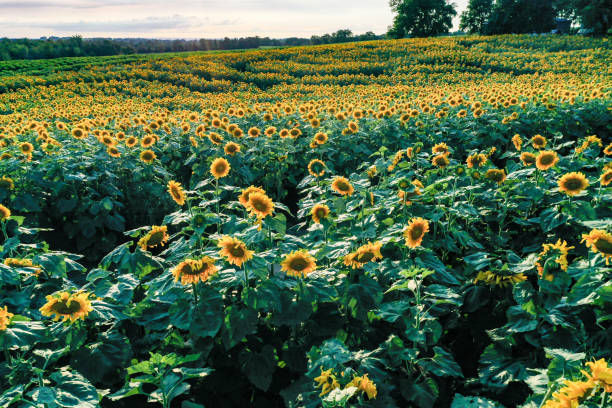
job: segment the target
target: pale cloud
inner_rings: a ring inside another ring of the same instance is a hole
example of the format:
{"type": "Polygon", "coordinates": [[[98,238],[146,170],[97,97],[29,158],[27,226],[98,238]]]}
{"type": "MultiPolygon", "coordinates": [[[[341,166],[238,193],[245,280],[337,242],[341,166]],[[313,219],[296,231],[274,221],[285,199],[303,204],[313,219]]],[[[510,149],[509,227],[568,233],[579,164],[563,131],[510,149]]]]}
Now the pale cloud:
{"type": "MultiPolygon", "coordinates": [[[[277,38],[293,36],[308,37],[336,31],[341,28],[350,28],[355,34],[370,31],[383,34],[392,22],[393,17],[387,0],[218,0],[55,0],[43,1],[39,0],[5,1],[0,0],[0,36],[12,37],[68,36],[78,34],[87,37],[199,38],[241,37],[255,35],[277,38]]],[[[468,0],[455,0],[459,12],[464,9],[468,0]]]]}

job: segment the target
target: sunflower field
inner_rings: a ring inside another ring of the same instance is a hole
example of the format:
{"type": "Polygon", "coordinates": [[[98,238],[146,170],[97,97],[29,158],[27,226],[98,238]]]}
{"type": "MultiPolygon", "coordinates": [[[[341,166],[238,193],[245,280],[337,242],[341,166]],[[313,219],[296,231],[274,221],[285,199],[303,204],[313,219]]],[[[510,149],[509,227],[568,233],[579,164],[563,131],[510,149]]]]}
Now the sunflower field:
{"type": "Polygon", "coordinates": [[[195,53],[1,62],[0,68],[0,407],[342,407],[563,408],[612,406],[612,48],[608,40],[564,36],[497,36],[418,39],[216,53],[195,53]]]}

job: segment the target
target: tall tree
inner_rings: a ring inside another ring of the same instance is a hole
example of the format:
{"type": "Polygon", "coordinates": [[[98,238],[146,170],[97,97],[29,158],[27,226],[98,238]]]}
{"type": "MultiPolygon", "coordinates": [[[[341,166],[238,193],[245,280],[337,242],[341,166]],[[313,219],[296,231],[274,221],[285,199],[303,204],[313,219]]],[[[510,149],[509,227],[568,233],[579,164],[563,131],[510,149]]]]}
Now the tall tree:
{"type": "Polygon", "coordinates": [[[497,0],[488,21],[486,31],[489,34],[516,33],[537,33],[548,32],[555,27],[555,20],[556,12],[553,6],[553,0],[497,0]]]}
{"type": "Polygon", "coordinates": [[[488,19],[491,14],[493,6],[493,0],[469,0],[467,9],[461,14],[460,25],[460,29],[472,33],[484,33],[488,19]]]}
{"type": "Polygon", "coordinates": [[[457,14],[453,3],[449,4],[446,0],[390,0],[391,9],[396,13],[393,23],[388,33],[390,37],[401,38],[408,36],[417,37],[425,37],[438,35],[447,33],[452,26],[452,18],[457,14]]]}
{"type": "Polygon", "coordinates": [[[602,35],[608,33],[612,28],[612,4],[611,0],[555,0],[555,6],[561,15],[578,22],[585,28],[593,30],[594,34],[602,35]]]}

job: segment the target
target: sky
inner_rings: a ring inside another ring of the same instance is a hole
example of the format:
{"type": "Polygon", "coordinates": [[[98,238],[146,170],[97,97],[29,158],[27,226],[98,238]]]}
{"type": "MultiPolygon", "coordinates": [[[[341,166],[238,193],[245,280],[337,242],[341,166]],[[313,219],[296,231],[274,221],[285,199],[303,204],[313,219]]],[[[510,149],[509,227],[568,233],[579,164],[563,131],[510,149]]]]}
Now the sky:
{"type": "MultiPolygon", "coordinates": [[[[38,38],[44,36],[70,36],[79,34],[84,37],[145,38],[212,38],[257,36],[277,38],[296,37],[307,37],[334,32],[341,28],[347,28],[358,34],[370,31],[380,34],[386,32],[393,19],[388,0],[8,0],[0,0],[0,37],[19,38],[38,38]]],[[[465,8],[468,0],[453,0],[457,6],[458,15],[465,8]]],[[[454,22],[457,29],[458,21],[457,17],[454,22]]]]}

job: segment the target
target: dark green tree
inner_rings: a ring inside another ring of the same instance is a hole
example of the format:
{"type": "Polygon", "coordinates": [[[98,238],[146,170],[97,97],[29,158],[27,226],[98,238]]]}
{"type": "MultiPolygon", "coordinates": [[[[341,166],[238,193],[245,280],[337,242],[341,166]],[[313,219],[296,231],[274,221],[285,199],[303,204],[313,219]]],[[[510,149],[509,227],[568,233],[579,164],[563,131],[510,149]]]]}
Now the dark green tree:
{"type": "Polygon", "coordinates": [[[612,0],[555,0],[555,7],[561,15],[579,23],[584,28],[593,30],[593,34],[602,35],[608,33],[612,26],[612,0]]]}
{"type": "Polygon", "coordinates": [[[446,34],[452,26],[452,18],[457,14],[453,3],[449,4],[446,0],[390,0],[390,5],[395,15],[393,23],[389,30],[388,35],[394,38],[401,38],[409,36],[414,37],[425,37],[446,34]]]}
{"type": "Polygon", "coordinates": [[[460,25],[461,30],[471,33],[484,33],[488,19],[491,14],[493,6],[493,0],[469,0],[467,9],[461,14],[460,25]]]}
{"type": "Polygon", "coordinates": [[[518,33],[539,33],[551,31],[555,26],[556,9],[553,6],[553,0],[496,0],[487,24],[486,33],[491,34],[518,33]]]}

